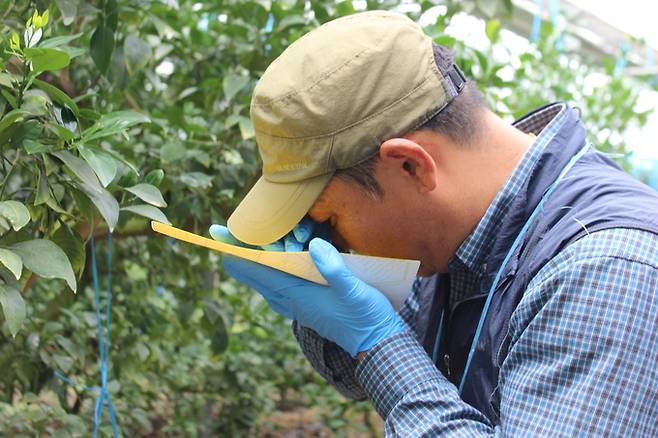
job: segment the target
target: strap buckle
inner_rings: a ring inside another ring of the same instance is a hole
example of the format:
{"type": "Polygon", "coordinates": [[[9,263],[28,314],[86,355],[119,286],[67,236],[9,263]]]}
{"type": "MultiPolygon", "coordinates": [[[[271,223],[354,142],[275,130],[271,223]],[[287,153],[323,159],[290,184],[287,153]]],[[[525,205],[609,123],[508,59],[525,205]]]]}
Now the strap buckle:
{"type": "Polygon", "coordinates": [[[461,92],[465,86],[467,79],[465,75],[457,65],[453,63],[446,73],[452,83],[457,95],[461,92]]]}

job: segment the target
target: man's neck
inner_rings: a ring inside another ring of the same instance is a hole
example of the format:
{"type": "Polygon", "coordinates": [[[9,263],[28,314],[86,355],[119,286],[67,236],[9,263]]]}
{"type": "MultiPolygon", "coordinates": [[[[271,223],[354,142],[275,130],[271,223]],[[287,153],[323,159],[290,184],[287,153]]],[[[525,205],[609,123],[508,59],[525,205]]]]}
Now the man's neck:
{"type": "Polygon", "coordinates": [[[479,141],[470,146],[454,145],[454,150],[449,151],[450,162],[446,171],[453,186],[444,202],[443,209],[444,213],[446,234],[442,238],[442,253],[437,255],[439,272],[447,272],[447,261],[454,255],[458,247],[475,228],[486,212],[490,204],[512,173],[532,143],[533,138],[507,123],[491,112],[487,112],[483,122],[482,133],[479,137],[479,141]]]}

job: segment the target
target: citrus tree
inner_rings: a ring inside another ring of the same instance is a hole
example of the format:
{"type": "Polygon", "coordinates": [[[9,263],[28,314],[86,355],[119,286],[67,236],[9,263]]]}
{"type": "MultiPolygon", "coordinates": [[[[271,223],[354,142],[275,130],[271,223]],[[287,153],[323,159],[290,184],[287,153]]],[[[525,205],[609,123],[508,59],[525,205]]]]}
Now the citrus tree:
{"type": "MultiPolygon", "coordinates": [[[[260,297],[225,276],[214,253],[151,234],[148,222],[154,218],[204,235],[210,223],[223,223],[259,175],[260,165],[248,112],[251,90],[268,64],[296,39],[319,24],[356,11],[352,2],[314,1],[186,1],[100,0],[0,1],[0,218],[0,429],[16,436],[87,435],[93,430],[94,402],[100,382],[99,325],[111,322],[107,389],[115,404],[120,427],[126,436],[235,436],[273,427],[267,413],[300,404],[321,406],[320,422],[338,433],[345,433],[350,416],[362,415],[361,428],[373,430],[368,404],[347,402],[322,383],[302,357],[286,321],[274,314],[260,297]],[[102,298],[95,303],[91,249],[94,240],[102,298]],[[109,321],[96,313],[97,306],[105,306],[113,296],[109,321]],[[112,264],[107,257],[112,232],[112,264]]],[[[501,44],[499,15],[513,13],[510,1],[476,1],[485,20],[490,47],[483,52],[444,34],[453,16],[463,10],[462,2],[446,1],[446,11],[425,29],[437,42],[453,46],[466,73],[477,81],[493,108],[511,118],[549,100],[566,99],[580,105],[603,150],[625,151],[618,139],[630,124],[646,122],[646,115],[632,111],[638,96],[633,83],[570,53],[556,52],[550,27],[546,27],[542,39],[520,58],[512,80],[501,73],[508,63],[494,58],[494,49],[501,44]],[[581,85],[589,71],[602,71],[611,86],[589,90],[581,85]]],[[[388,9],[398,6],[390,1],[365,1],[367,9],[388,9]]],[[[416,20],[435,4],[423,0],[410,15],[416,20]]],[[[101,432],[111,434],[108,418],[101,432]]]]}

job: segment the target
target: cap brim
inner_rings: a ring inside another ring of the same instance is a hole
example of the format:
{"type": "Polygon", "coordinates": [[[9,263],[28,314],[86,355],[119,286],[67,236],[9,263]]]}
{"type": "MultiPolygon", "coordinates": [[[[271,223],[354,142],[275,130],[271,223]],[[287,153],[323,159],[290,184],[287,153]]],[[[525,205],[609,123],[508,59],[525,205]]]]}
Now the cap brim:
{"type": "Polygon", "coordinates": [[[281,238],[293,229],[306,214],[334,174],[329,173],[294,183],[275,183],[261,177],[245,197],[227,221],[227,226],[230,232],[239,240],[254,245],[263,245],[271,243],[281,238]]]}

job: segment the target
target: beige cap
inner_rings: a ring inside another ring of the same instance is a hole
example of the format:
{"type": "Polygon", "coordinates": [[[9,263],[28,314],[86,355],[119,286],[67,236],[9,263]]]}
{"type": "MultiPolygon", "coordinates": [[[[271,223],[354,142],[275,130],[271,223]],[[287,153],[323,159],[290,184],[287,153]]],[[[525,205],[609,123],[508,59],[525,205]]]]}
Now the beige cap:
{"type": "Polygon", "coordinates": [[[263,175],[246,196],[228,220],[228,228],[237,239],[255,245],[263,245],[279,239],[289,232],[309,210],[337,169],[349,168],[376,154],[382,142],[415,129],[444,108],[462,89],[464,78],[458,68],[442,75],[436,65],[431,38],[424,34],[417,24],[404,15],[383,11],[370,11],[336,19],[317,28],[290,45],[266,70],[253,92],[250,114],[263,164],[263,175]]]}

